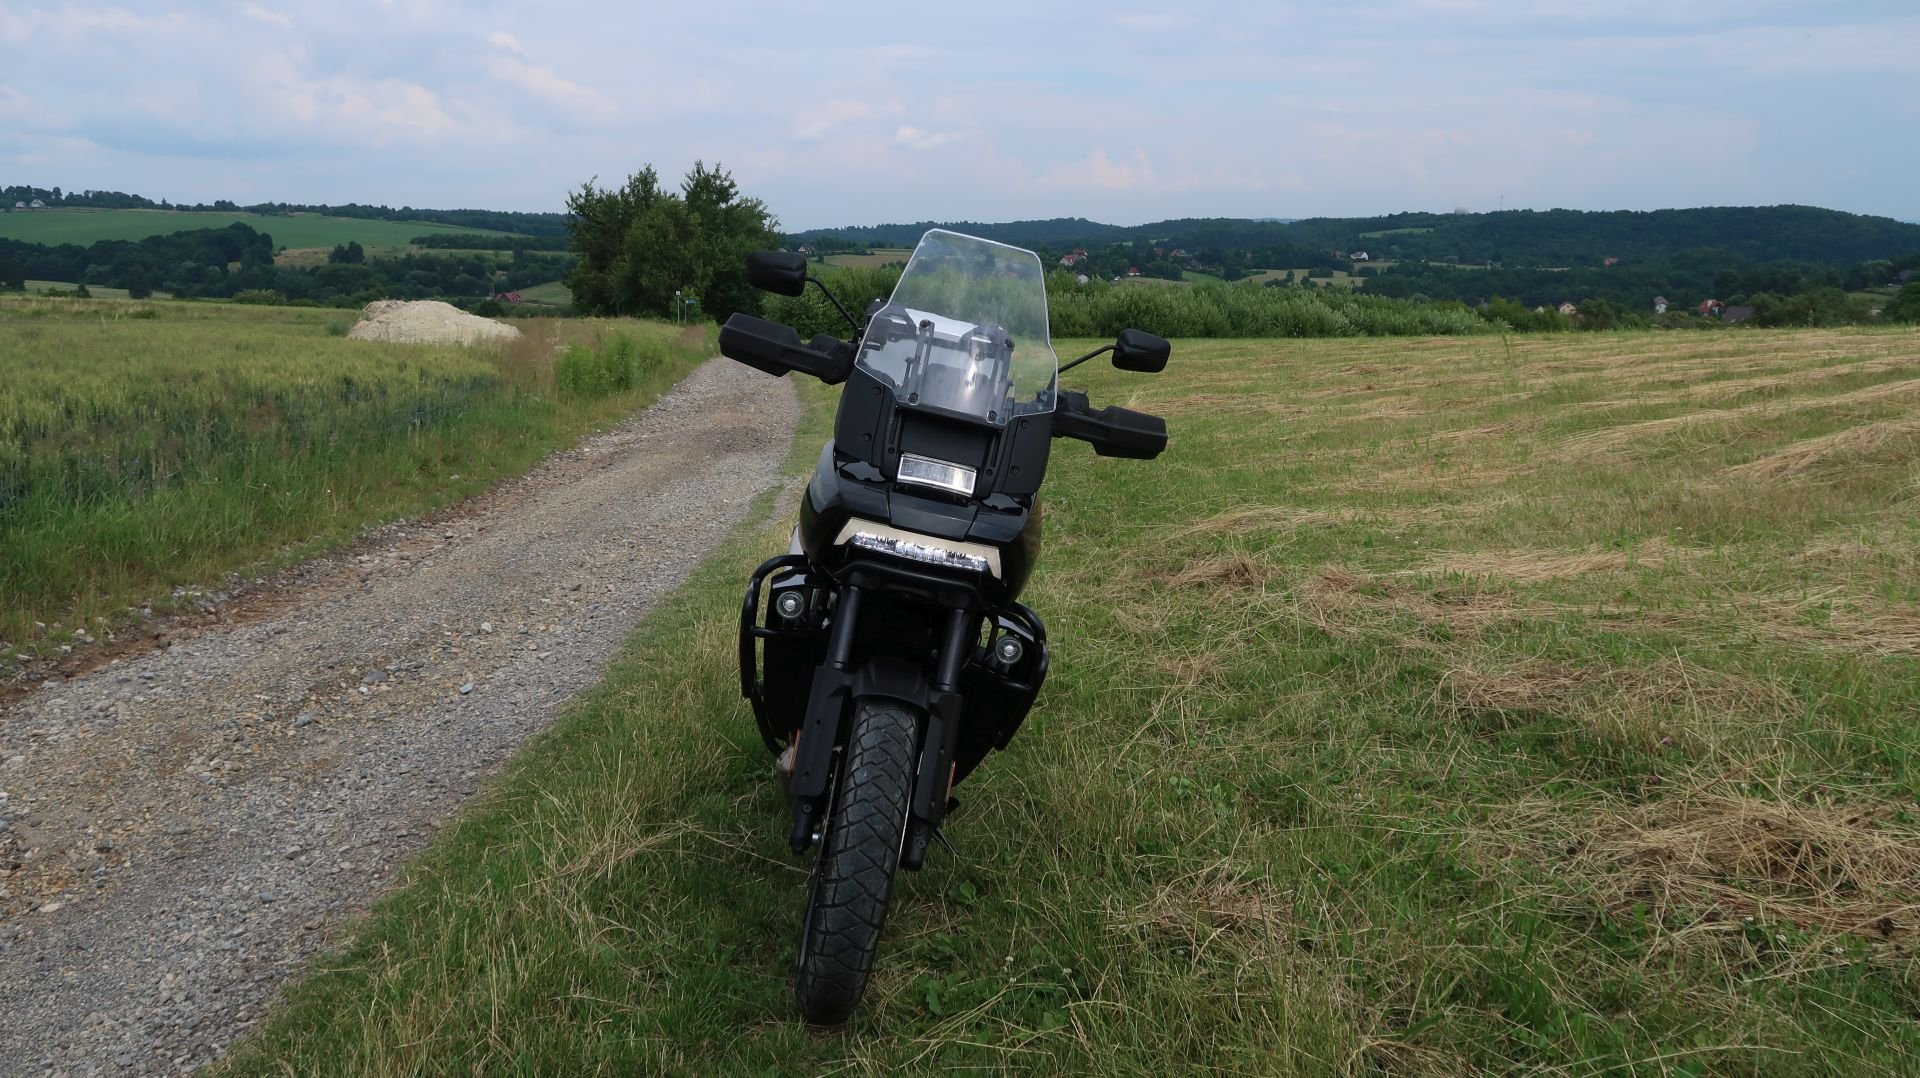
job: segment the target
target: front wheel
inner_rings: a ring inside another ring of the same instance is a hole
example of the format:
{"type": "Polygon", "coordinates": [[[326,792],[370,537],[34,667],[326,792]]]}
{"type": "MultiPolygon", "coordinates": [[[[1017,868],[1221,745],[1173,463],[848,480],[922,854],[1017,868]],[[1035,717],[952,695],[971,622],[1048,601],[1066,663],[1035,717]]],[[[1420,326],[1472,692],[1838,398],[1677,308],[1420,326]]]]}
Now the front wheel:
{"type": "Polygon", "coordinates": [[[876,954],[888,908],[907,821],[919,717],[915,709],[888,699],[863,699],[857,702],[843,769],[811,879],[795,982],[796,996],[801,1013],[808,1023],[831,1026],[845,1022],[860,1001],[876,954]]]}

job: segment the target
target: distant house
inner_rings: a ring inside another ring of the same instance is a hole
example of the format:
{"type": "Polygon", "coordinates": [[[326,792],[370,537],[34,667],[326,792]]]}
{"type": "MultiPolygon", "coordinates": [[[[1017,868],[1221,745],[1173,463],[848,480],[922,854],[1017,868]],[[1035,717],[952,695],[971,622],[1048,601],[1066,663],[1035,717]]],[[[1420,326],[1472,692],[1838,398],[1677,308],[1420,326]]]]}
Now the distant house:
{"type": "Polygon", "coordinates": [[[1907,269],[1896,275],[1895,281],[1903,285],[1912,281],[1918,276],[1920,276],[1920,272],[1913,269],[1907,269]]]}
{"type": "Polygon", "coordinates": [[[526,302],[523,296],[519,291],[510,291],[496,294],[493,298],[501,302],[517,304],[526,302]]]}
{"type": "Polygon", "coordinates": [[[1169,257],[1177,259],[1184,259],[1190,257],[1188,253],[1182,248],[1175,248],[1170,252],[1169,257]]]}
{"type": "Polygon", "coordinates": [[[1754,308],[1750,306],[1723,306],[1719,310],[1719,316],[1723,322],[1732,323],[1744,321],[1753,317],[1755,312],[1754,308]]]}
{"type": "Polygon", "coordinates": [[[1619,260],[1617,257],[1606,257],[1603,261],[1603,267],[1612,267],[1618,264],[1619,260]]]}
{"type": "Polygon", "coordinates": [[[1697,313],[1702,317],[1718,315],[1726,307],[1725,303],[1716,299],[1707,299],[1698,304],[1697,313]]]}
{"type": "Polygon", "coordinates": [[[798,253],[805,257],[812,257],[816,255],[817,249],[811,245],[803,245],[798,248],[796,253],[798,253]]]}
{"type": "Polygon", "coordinates": [[[1657,315],[1663,315],[1667,312],[1670,302],[1667,297],[1662,296],[1658,296],[1653,300],[1654,312],[1657,315]]]}
{"type": "Polygon", "coordinates": [[[1164,247],[1153,247],[1152,252],[1155,257],[1163,257],[1168,253],[1164,247]]]}
{"type": "Polygon", "coordinates": [[[28,208],[27,205],[24,201],[17,201],[14,205],[14,209],[24,209],[28,208]]]}
{"type": "Polygon", "coordinates": [[[1560,314],[1570,317],[1575,316],[1578,312],[1576,305],[1570,302],[1564,302],[1557,307],[1560,314]]]}
{"type": "Polygon", "coordinates": [[[34,199],[29,203],[27,208],[34,209],[41,209],[46,208],[44,202],[39,199],[34,199]]]}
{"type": "Polygon", "coordinates": [[[1137,277],[1141,276],[1141,270],[1136,266],[1129,266],[1127,271],[1126,276],[1131,277],[1137,277]]]}
{"type": "Polygon", "coordinates": [[[1352,261],[1358,262],[1369,261],[1370,257],[1368,252],[1363,250],[1353,252],[1350,257],[1352,261]]]}

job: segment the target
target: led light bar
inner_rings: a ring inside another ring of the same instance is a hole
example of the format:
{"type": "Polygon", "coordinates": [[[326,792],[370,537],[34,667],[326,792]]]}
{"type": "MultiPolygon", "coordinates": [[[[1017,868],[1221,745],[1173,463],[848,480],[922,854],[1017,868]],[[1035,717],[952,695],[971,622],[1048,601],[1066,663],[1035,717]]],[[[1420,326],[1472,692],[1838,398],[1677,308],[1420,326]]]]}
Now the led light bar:
{"type": "Polygon", "coordinates": [[[986,573],[996,578],[1002,576],[1001,551],[991,545],[951,540],[893,527],[887,524],[853,517],[845,523],[834,541],[836,546],[849,544],[864,549],[938,566],[986,573]]]}
{"type": "Polygon", "coordinates": [[[898,475],[899,482],[938,488],[963,495],[971,495],[975,487],[976,473],[974,469],[914,454],[901,454],[898,475]]]}
{"type": "Polygon", "coordinates": [[[852,546],[875,551],[945,568],[961,569],[987,574],[991,568],[987,558],[967,552],[869,532],[856,532],[850,539],[852,546]]]}

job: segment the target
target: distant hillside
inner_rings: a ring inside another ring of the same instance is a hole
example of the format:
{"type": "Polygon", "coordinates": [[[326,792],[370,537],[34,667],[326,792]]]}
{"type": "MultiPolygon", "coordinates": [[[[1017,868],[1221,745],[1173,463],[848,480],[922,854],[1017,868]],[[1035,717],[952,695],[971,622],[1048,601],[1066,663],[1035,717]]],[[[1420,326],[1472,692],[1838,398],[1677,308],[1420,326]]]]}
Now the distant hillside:
{"type": "Polygon", "coordinates": [[[353,203],[338,205],[273,202],[242,205],[226,200],[192,204],[173,204],[123,192],[89,190],[74,192],[24,185],[0,186],[0,211],[32,207],[36,201],[51,209],[156,210],[259,214],[266,217],[300,214],[368,220],[426,223],[534,236],[560,236],[566,233],[567,214],[467,209],[436,210],[353,203]]]}
{"type": "Polygon", "coordinates": [[[265,215],[242,211],[200,211],[125,209],[44,209],[0,213],[0,238],[53,246],[71,244],[83,247],[101,241],[133,241],[185,231],[223,228],[239,222],[271,237],[273,248],[325,248],[354,241],[368,247],[406,246],[414,238],[434,234],[456,234],[468,238],[467,247],[490,247],[490,237],[505,235],[491,230],[463,229],[437,222],[344,217],[304,213],[265,215]]]}
{"type": "Polygon", "coordinates": [[[1767,207],[1721,207],[1648,211],[1515,210],[1480,214],[1405,213],[1365,218],[1318,218],[1290,221],[1231,219],[1177,219],[1124,228],[1076,218],[985,224],[968,222],[899,224],[811,230],[787,237],[792,244],[909,247],[927,227],[947,227],[1018,245],[1058,250],[1066,246],[1148,242],[1189,249],[1244,250],[1287,248],[1368,252],[1378,258],[1542,266],[1581,265],[1612,258],[1624,261],[1664,257],[1687,251],[1710,252],[1719,259],[1743,262],[1792,261],[1840,266],[1920,252],[1920,225],[1812,207],[1787,205],[1767,207]]]}

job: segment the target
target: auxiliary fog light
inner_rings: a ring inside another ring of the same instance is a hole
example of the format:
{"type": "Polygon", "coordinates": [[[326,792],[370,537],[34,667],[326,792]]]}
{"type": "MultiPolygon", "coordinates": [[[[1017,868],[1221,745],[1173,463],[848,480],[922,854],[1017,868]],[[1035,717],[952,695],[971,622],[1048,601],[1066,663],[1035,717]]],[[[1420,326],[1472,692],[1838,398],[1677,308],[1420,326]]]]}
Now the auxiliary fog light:
{"type": "Polygon", "coordinates": [[[1002,635],[996,643],[994,649],[996,658],[1005,665],[1011,666],[1019,663],[1024,654],[1024,647],[1022,643],[1017,637],[1010,635],[1002,635]]]}
{"type": "Polygon", "coordinates": [[[782,593],[775,599],[775,607],[780,616],[789,620],[798,618],[805,608],[805,599],[799,592],[790,590],[782,593]]]}

